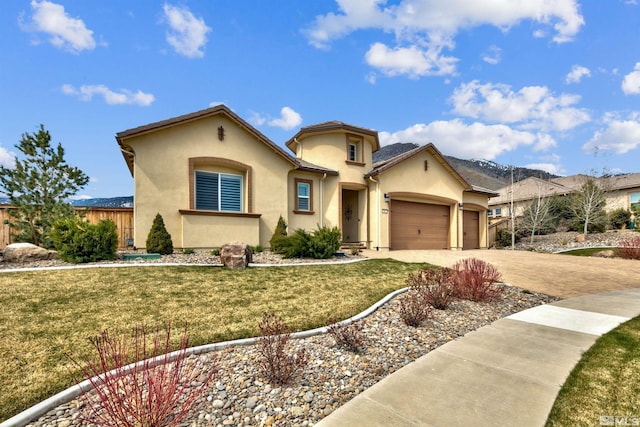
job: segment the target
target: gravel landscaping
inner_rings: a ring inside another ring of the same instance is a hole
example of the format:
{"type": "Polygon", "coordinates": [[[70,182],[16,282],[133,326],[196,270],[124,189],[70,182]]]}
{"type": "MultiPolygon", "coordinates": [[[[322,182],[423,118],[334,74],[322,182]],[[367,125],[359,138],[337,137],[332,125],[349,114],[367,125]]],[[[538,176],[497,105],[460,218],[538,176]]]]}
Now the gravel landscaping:
{"type": "MultiPolygon", "coordinates": [[[[360,353],[353,353],[336,345],[332,337],[327,334],[293,341],[292,351],[303,346],[310,355],[309,364],[287,387],[271,386],[254,367],[258,354],[254,346],[238,346],[216,352],[218,375],[196,404],[186,425],[205,426],[232,425],[254,426],[259,425],[304,426],[312,425],[361,392],[386,376],[439,346],[498,319],[533,306],[553,301],[552,297],[523,291],[513,286],[505,285],[503,296],[493,303],[476,303],[456,300],[446,311],[434,310],[432,317],[417,328],[406,326],[398,317],[397,298],[386,304],[362,322],[366,348],[360,353]]],[[[87,410],[82,401],[75,400],[53,410],[28,426],[58,426],[83,425],[81,414],[87,410]]],[[[209,369],[212,365],[211,353],[189,358],[200,369],[209,369]]]]}
{"type": "MultiPolygon", "coordinates": [[[[501,318],[534,306],[554,301],[553,297],[521,290],[505,283],[503,293],[494,303],[455,302],[446,310],[434,310],[430,319],[417,328],[407,326],[399,319],[397,298],[384,305],[371,315],[362,321],[366,347],[358,354],[337,346],[333,338],[328,334],[292,341],[294,350],[303,346],[310,356],[308,365],[288,386],[280,387],[269,384],[256,369],[255,362],[258,356],[255,346],[237,346],[208,354],[190,356],[189,360],[199,369],[211,369],[214,354],[219,374],[196,403],[185,425],[202,426],[237,425],[253,426],[258,425],[303,426],[312,425],[361,392],[391,373],[437,347],[501,318]]],[[[527,240],[518,244],[516,249],[549,252],[595,246],[616,246],[619,241],[632,235],[629,231],[589,235],[585,242],[576,242],[576,233],[559,233],[549,236],[537,236],[533,246],[527,240]]],[[[28,426],[36,427],[86,425],[81,416],[88,410],[82,400],[74,400],[55,409],[28,426]]],[[[197,250],[195,254],[163,256],[160,260],[134,261],[142,263],[219,264],[219,258],[197,250]]],[[[284,260],[267,252],[254,255],[254,264],[274,264],[306,262],[310,260],[284,260]]],[[[28,267],[62,266],[69,265],[56,260],[31,263],[28,267]]],[[[0,263],[0,268],[13,268],[26,266],[0,263]]],[[[346,260],[360,257],[347,255],[346,260]]]]}

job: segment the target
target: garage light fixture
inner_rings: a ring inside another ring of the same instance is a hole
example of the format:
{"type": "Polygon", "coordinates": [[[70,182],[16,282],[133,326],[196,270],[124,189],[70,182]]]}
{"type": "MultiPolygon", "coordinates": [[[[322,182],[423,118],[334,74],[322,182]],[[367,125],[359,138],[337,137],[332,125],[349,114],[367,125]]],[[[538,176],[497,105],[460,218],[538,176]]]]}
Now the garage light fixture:
{"type": "Polygon", "coordinates": [[[464,207],[463,203],[459,203],[458,205],[460,210],[463,210],[464,208],[464,207]]]}
{"type": "Polygon", "coordinates": [[[390,201],[390,197],[388,193],[384,193],[384,201],[387,203],[391,202],[390,201]]]}

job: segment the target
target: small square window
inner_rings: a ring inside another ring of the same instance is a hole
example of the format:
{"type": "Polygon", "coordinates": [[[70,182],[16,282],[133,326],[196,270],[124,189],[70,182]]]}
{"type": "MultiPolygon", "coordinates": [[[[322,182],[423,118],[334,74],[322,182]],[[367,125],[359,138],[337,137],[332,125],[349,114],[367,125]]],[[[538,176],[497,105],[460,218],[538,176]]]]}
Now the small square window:
{"type": "Polygon", "coordinates": [[[640,192],[635,192],[637,193],[630,193],[630,210],[634,211],[635,212],[640,212],[640,192]]]}
{"type": "Polygon", "coordinates": [[[495,211],[495,215],[496,217],[500,217],[502,216],[501,213],[501,208],[496,208],[495,211]]]}
{"type": "Polygon", "coordinates": [[[355,143],[349,143],[348,148],[348,160],[353,162],[357,162],[358,161],[357,156],[357,144],[355,143]]]}

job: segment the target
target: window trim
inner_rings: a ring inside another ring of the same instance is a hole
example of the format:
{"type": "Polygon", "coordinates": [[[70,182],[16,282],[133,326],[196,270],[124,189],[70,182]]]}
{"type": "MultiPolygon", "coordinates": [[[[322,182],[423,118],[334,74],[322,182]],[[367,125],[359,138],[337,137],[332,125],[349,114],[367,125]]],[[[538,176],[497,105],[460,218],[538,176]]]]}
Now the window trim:
{"type": "Polygon", "coordinates": [[[364,140],[361,136],[353,134],[346,134],[346,158],[345,163],[349,165],[360,166],[365,166],[364,159],[364,140]],[[355,160],[351,160],[350,156],[351,152],[351,146],[355,146],[355,160]]]}
{"type": "MultiPolygon", "coordinates": [[[[243,177],[242,188],[242,213],[246,213],[250,214],[254,213],[253,208],[253,173],[251,166],[229,159],[214,157],[194,157],[189,159],[189,207],[188,211],[197,211],[195,208],[195,172],[198,168],[207,167],[219,167],[233,170],[243,177]]],[[[216,211],[200,211],[203,212],[217,212],[233,214],[239,214],[238,212],[216,211]]],[[[215,171],[208,171],[215,173],[215,171]]]]}
{"type": "Polygon", "coordinates": [[[314,214],[313,205],[313,181],[308,179],[296,178],[294,179],[295,199],[295,206],[294,213],[299,214],[305,214],[309,215],[314,214]],[[301,210],[299,202],[299,184],[309,184],[309,194],[308,198],[309,200],[309,210],[301,210]]]}

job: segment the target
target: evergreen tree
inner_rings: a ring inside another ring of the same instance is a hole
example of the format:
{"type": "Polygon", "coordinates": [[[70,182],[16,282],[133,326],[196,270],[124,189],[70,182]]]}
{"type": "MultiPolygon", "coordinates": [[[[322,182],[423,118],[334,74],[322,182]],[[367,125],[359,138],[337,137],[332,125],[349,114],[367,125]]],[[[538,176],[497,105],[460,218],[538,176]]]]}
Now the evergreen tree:
{"type": "Polygon", "coordinates": [[[276,253],[280,250],[282,246],[283,238],[287,238],[287,225],[285,221],[281,215],[280,215],[275,229],[273,234],[270,240],[270,250],[276,253]]]}
{"type": "Polygon", "coordinates": [[[162,216],[158,213],[157,213],[146,241],[146,249],[147,253],[158,253],[162,255],[168,255],[173,253],[173,246],[172,239],[165,226],[162,216]]]}
{"type": "Polygon", "coordinates": [[[28,242],[49,248],[53,247],[50,235],[52,225],[56,220],[73,214],[73,208],[68,201],[69,197],[74,195],[88,183],[89,179],[79,168],[68,165],[64,158],[64,149],[60,143],[55,147],[51,147],[51,135],[41,124],[38,132],[32,134],[24,133],[19,143],[15,146],[23,155],[24,159],[16,158],[15,167],[11,168],[0,165],[0,191],[9,198],[9,203],[17,209],[7,210],[11,217],[10,226],[13,240],[19,242],[28,242]]]}

